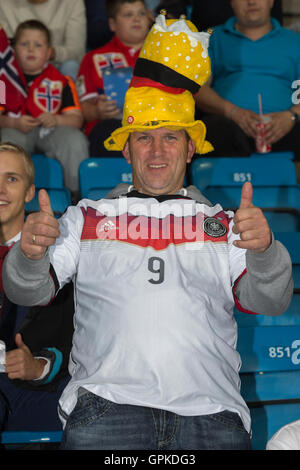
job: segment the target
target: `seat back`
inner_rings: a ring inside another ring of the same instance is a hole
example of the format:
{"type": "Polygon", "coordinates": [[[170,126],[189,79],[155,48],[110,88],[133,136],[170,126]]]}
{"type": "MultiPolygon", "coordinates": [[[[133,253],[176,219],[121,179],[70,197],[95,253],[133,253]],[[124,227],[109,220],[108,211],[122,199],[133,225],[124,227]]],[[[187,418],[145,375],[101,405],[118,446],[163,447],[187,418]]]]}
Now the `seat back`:
{"type": "Polygon", "coordinates": [[[253,203],[262,208],[273,231],[300,231],[300,187],[297,183],[296,169],[292,160],[288,158],[250,158],[246,157],[240,158],[222,157],[218,158],[204,158],[196,160],[191,164],[191,182],[202,191],[205,196],[214,204],[219,203],[226,209],[237,209],[240,203],[241,187],[247,180],[253,184],[253,203]]]}
{"type": "Polygon", "coordinates": [[[62,431],[5,431],[0,434],[0,443],[4,445],[17,444],[36,444],[59,443],[62,438],[62,431]]]}
{"type": "Polygon", "coordinates": [[[191,162],[191,176],[192,182],[196,187],[205,192],[206,188],[213,187],[241,187],[246,181],[250,181],[254,186],[289,186],[297,184],[296,170],[294,164],[290,159],[284,158],[270,158],[266,159],[255,157],[218,157],[214,158],[202,157],[191,162]]]}
{"type": "MultiPolygon", "coordinates": [[[[46,190],[48,194],[50,199],[52,209],[56,218],[58,218],[65,212],[68,207],[72,204],[71,199],[70,191],[66,188],[51,188],[46,190]]],[[[25,216],[33,212],[38,212],[40,209],[38,199],[38,188],[33,199],[25,205],[25,216]]]]}
{"type": "Polygon", "coordinates": [[[81,162],[79,169],[79,178],[81,197],[83,198],[87,198],[96,200],[106,196],[108,192],[122,182],[128,184],[132,184],[132,172],[131,165],[126,162],[125,158],[121,157],[109,157],[107,158],[90,158],[81,162]]]}
{"type": "Polygon", "coordinates": [[[59,161],[51,158],[49,158],[42,154],[33,154],[32,158],[35,170],[35,178],[34,182],[36,187],[36,192],[33,200],[25,204],[25,215],[28,215],[29,213],[39,211],[38,194],[39,189],[46,189],[50,198],[52,208],[56,217],[60,217],[71,204],[71,198],[70,191],[64,186],[63,169],[59,161]]]}
{"type": "Polygon", "coordinates": [[[268,159],[269,158],[284,158],[292,160],[294,160],[295,156],[293,152],[291,151],[282,151],[280,152],[276,152],[258,153],[254,153],[249,156],[251,157],[268,159]]]}
{"type": "Polygon", "coordinates": [[[53,188],[63,188],[64,186],[63,169],[61,164],[58,160],[46,157],[42,154],[36,154],[31,156],[34,164],[35,170],[35,184],[37,188],[46,188],[44,189],[53,188]]]}

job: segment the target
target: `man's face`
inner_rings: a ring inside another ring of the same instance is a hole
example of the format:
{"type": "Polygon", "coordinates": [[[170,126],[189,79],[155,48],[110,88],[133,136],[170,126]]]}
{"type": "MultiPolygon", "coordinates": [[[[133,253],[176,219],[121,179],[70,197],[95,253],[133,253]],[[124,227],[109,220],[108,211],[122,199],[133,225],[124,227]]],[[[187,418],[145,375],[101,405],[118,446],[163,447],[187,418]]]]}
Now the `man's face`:
{"type": "Polygon", "coordinates": [[[143,193],[152,195],[167,194],[172,194],[179,190],[183,185],[186,168],[186,164],[191,162],[192,157],[195,151],[195,146],[192,140],[188,139],[184,130],[179,130],[175,131],[167,128],[158,128],[158,129],[141,132],[133,132],[127,142],[124,148],[123,153],[128,163],[132,164],[133,183],[136,189],[143,193]]]}
{"type": "Polygon", "coordinates": [[[274,0],[231,0],[231,5],[240,25],[245,27],[262,26],[266,24],[270,21],[270,13],[273,6],[274,0]]]}
{"type": "Polygon", "coordinates": [[[0,232],[8,234],[10,238],[17,234],[23,224],[24,218],[24,205],[32,199],[34,195],[34,186],[32,185],[28,188],[28,178],[24,160],[22,156],[16,153],[3,151],[4,152],[0,152],[0,232]]]}
{"type": "Polygon", "coordinates": [[[144,41],[149,29],[150,24],[147,10],[142,2],[138,1],[133,3],[124,3],[120,8],[115,18],[109,18],[109,24],[110,28],[123,43],[129,46],[135,47],[133,46],[141,47],[141,45],[144,41]]]}

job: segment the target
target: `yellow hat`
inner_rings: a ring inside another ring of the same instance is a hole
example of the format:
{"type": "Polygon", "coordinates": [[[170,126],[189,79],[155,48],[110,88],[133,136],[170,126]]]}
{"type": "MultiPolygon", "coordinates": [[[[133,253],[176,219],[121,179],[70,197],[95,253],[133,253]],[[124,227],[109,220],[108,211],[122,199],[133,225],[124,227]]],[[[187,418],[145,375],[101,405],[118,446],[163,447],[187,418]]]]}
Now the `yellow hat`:
{"type": "Polygon", "coordinates": [[[199,33],[194,25],[189,21],[183,19],[177,20],[166,20],[165,16],[161,14],[157,18],[143,45],[134,69],[133,78],[125,97],[123,112],[122,127],[116,129],[104,143],[105,147],[109,150],[122,150],[131,132],[141,131],[163,127],[171,128],[175,130],[185,129],[195,144],[197,153],[203,154],[213,150],[211,144],[205,140],[206,130],[205,124],[201,120],[194,121],[195,109],[195,101],[193,96],[210,75],[210,60],[207,52],[209,37],[209,33],[199,33]]]}

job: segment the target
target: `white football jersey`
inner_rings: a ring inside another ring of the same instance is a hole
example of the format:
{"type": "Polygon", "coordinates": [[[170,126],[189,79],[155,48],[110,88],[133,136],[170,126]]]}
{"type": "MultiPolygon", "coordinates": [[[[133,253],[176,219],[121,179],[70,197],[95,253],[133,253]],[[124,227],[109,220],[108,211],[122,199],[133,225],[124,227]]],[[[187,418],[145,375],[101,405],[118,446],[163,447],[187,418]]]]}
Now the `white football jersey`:
{"type": "Polygon", "coordinates": [[[226,409],[240,414],[247,431],[251,430],[249,412],[240,394],[240,357],[236,350],[237,326],[233,316],[234,298],[232,290],[235,282],[246,269],[245,252],[231,244],[237,236],[231,232],[233,212],[224,212],[220,204],[211,207],[183,197],[164,197],[160,202],[154,197],[136,197],[132,196],[99,201],[83,200],[75,207],[70,207],[60,221],[61,237],[50,251],[51,262],[61,287],[72,278],[75,284],[75,328],[70,367],[72,377],[61,398],[60,407],[68,416],[76,404],[78,388],[82,387],[113,402],[146,406],[167,410],[186,416],[216,413],[226,409]]]}

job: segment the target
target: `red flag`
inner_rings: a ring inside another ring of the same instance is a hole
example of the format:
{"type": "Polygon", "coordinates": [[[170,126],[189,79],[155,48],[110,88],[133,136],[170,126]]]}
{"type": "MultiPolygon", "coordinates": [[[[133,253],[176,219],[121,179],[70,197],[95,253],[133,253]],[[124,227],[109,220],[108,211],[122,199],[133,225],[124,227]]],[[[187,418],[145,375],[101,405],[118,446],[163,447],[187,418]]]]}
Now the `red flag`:
{"type": "Polygon", "coordinates": [[[0,102],[1,104],[0,109],[3,111],[16,113],[20,112],[27,95],[27,90],[25,78],[16,59],[14,51],[9,42],[4,30],[0,25],[0,102]]]}

